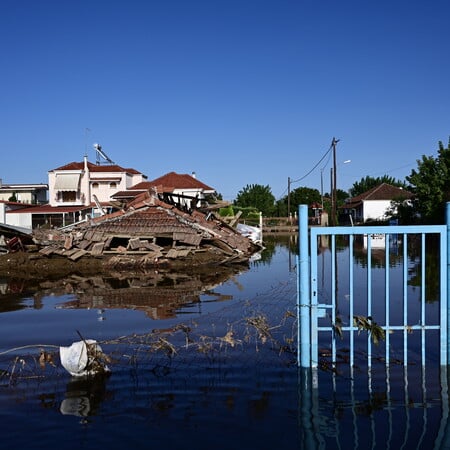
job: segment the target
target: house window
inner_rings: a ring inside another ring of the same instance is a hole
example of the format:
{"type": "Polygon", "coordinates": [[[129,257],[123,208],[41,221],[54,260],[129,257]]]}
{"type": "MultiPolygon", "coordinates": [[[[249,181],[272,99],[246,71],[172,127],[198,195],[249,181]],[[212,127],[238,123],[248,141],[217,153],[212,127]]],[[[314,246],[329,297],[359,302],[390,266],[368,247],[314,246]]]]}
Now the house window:
{"type": "Polygon", "coordinates": [[[93,189],[97,189],[99,188],[99,184],[97,182],[93,182],[95,183],[92,183],[92,187],[93,189]]]}
{"type": "Polygon", "coordinates": [[[112,189],[116,189],[117,187],[117,183],[115,182],[111,182],[110,184],[110,188],[112,189]]]}
{"type": "Polygon", "coordinates": [[[74,191],[62,191],[62,201],[65,202],[75,202],[76,200],[76,192],[74,191]]]}

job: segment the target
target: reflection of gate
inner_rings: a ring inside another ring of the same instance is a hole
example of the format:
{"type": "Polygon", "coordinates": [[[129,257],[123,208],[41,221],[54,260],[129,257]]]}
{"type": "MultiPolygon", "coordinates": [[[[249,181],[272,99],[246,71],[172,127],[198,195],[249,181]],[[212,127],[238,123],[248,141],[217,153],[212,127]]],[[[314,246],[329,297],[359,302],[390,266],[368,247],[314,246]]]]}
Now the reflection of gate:
{"type": "Polygon", "coordinates": [[[447,226],[308,227],[307,206],[301,205],[299,209],[298,314],[298,340],[300,438],[303,448],[406,448],[450,448],[449,393],[449,315],[450,207],[447,203],[447,226]],[[437,286],[431,295],[429,284],[437,286]],[[325,277],[327,281],[325,288],[321,283],[325,277]],[[356,265],[357,253],[360,259],[356,265]]]}

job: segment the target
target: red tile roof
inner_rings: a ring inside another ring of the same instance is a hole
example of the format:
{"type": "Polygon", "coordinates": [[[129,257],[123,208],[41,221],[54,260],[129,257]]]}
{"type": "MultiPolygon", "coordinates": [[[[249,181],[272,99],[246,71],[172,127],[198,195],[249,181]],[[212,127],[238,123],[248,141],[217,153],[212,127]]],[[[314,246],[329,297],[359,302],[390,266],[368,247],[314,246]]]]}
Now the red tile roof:
{"type": "Polygon", "coordinates": [[[171,192],[176,189],[202,189],[205,191],[215,192],[215,189],[203,183],[189,174],[178,174],[174,172],[170,172],[162,176],[151,181],[142,182],[135,185],[129,189],[143,189],[148,190],[153,187],[160,186],[166,191],[171,192]]]}
{"type": "MultiPolygon", "coordinates": [[[[141,172],[131,168],[124,168],[120,166],[115,164],[109,165],[99,165],[87,162],[88,169],[92,172],[124,172],[132,174],[141,174],[141,172]]],[[[50,172],[56,171],[71,170],[84,170],[84,162],[72,162],[63,166],[50,170],[50,172]]]]}
{"type": "Polygon", "coordinates": [[[383,183],[357,196],[350,199],[343,207],[347,208],[351,205],[360,204],[364,201],[377,200],[393,200],[399,198],[408,199],[413,197],[412,193],[406,190],[386,183],[383,183]]]}

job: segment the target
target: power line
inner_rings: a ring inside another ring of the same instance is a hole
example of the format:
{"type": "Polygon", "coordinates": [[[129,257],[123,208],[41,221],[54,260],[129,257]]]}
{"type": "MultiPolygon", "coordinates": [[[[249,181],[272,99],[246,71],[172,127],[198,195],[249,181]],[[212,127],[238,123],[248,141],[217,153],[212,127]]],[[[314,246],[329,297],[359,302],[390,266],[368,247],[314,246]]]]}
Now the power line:
{"type": "Polygon", "coordinates": [[[320,164],[325,158],[327,155],[331,154],[331,151],[333,147],[331,144],[330,147],[328,150],[318,162],[314,166],[307,174],[300,178],[296,180],[291,180],[291,183],[295,183],[300,181],[304,179],[310,175],[320,164]]]}

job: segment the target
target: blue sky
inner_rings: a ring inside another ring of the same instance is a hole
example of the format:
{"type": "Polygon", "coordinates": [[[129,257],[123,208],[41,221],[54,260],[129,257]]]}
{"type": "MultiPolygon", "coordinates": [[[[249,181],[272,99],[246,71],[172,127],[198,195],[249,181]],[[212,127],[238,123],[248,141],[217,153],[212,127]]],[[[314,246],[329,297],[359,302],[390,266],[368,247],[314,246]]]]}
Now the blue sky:
{"type": "Polygon", "coordinates": [[[448,34],[450,3],[446,0],[319,0],[104,0],[0,0],[0,150],[0,176],[4,183],[47,183],[47,171],[73,161],[81,161],[85,153],[95,163],[94,142],[100,143],[107,155],[119,165],[139,170],[152,179],[171,171],[186,173],[196,172],[198,178],[232,201],[247,184],[269,185],[277,200],[287,193],[288,176],[295,181],[290,188],[308,186],[329,191],[331,161],[327,158],[317,165],[330,147],[333,136],[340,140],[337,146],[337,186],[345,191],[363,177],[388,175],[403,180],[417,164],[422,155],[436,155],[439,140],[447,144],[450,134],[450,38],[448,34]]]}

